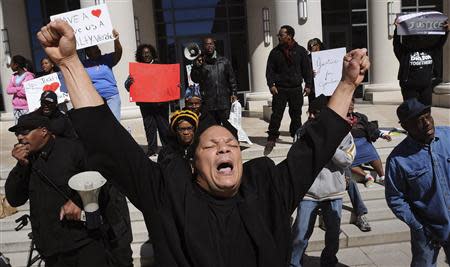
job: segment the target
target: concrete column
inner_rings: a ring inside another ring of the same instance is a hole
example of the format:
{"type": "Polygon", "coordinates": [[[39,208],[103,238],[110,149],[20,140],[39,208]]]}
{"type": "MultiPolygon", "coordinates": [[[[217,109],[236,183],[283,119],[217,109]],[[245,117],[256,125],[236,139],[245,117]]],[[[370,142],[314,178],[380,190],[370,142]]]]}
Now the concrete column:
{"type": "MultiPolygon", "coordinates": [[[[445,47],[444,45],[443,58],[443,64],[444,62],[443,71],[443,79],[444,83],[450,83],[450,40],[447,40],[445,47]]],[[[442,13],[449,15],[450,13],[450,2],[448,1],[444,1],[444,12],[442,13]]]]}
{"type": "Polygon", "coordinates": [[[403,102],[397,78],[399,64],[393,51],[392,39],[388,35],[388,2],[393,2],[392,13],[399,13],[401,8],[401,0],[377,0],[375,1],[369,1],[368,11],[369,21],[368,25],[369,35],[369,45],[368,49],[371,62],[370,79],[370,84],[364,86],[364,99],[370,100],[374,103],[388,103],[395,104],[403,102]]]}
{"type": "MultiPolygon", "coordinates": [[[[0,82],[3,101],[5,106],[5,110],[8,112],[12,112],[11,98],[10,96],[6,94],[6,88],[8,84],[9,78],[11,76],[12,72],[7,66],[9,62],[10,55],[6,53],[3,36],[3,34],[0,34],[0,82]]],[[[4,23],[3,8],[3,1],[0,1],[0,29],[5,29],[6,27],[4,23]]],[[[3,113],[2,115],[2,120],[3,118],[3,113]]]]}
{"type": "Polygon", "coordinates": [[[297,8],[298,10],[297,4],[298,0],[274,0],[275,11],[274,22],[275,31],[274,34],[274,40],[277,40],[276,35],[279,29],[283,25],[289,25],[294,28],[296,33],[294,38],[298,43],[300,45],[306,48],[308,40],[314,38],[318,38],[322,40],[322,22],[321,5],[321,1],[309,0],[307,1],[308,13],[308,17],[306,21],[299,22],[297,8]]]}
{"type": "MultiPolygon", "coordinates": [[[[369,53],[372,64],[371,67],[371,84],[377,84],[396,83],[399,64],[393,52],[392,39],[388,37],[387,3],[393,0],[378,0],[376,1],[369,1],[368,11],[369,13],[369,53]]],[[[400,0],[394,0],[393,12],[400,13],[400,0]]]]}
{"type": "MultiPolygon", "coordinates": [[[[447,41],[443,49],[443,83],[435,87],[433,93],[432,102],[433,106],[450,108],[450,40],[447,41]]],[[[448,15],[450,12],[450,1],[443,1],[443,13],[448,15]]],[[[450,116],[447,116],[447,120],[450,124],[450,116]]]]}
{"type": "Polygon", "coordinates": [[[140,31],[140,38],[141,44],[147,43],[151,44],[156,47],[157,46],[156,41],[155,23],[154,21],[153,0],[140,0],[138,1],[134,1],[133,4],[134,16],[138,19],[140,31]]]}
{"type": "MultiPolygon", "coordinates": [[[[122,107],[122,118],[124,118],[123,113],[125,107],[129,106],[134,108],[136,104],[128,102],[129,96],[124,87],[124,82],[128,76],[129,70],[128,63],[135,61],[134,55],[136,50],[136,43],[134,23],[133,2],[132,0],[124,1],[105,1],[81,0],[80,2],[81,8],[92,6],[97,2],[106,3],[110,14],[113,26],[119,33],[120,42],[123,48],[123,52],[121,60],[113,69],[120,95],[121,95],[122,107]]],[[[114,51],[114,47],[113,42],[100,45],[101,53],[108,53],[114,51]]]]}
{"type": "Polygon", "coordinates": [[[306,48],[307,40],[314,38],[322,38],[321,4],[320,1],[308,0],[308,20],[299,22],[297,10],[297,0],[247,0],[247,16],[249,40],[249,61],[251,77],[251,93],[247,94],[248,106],[249,110],[259,110],[262,103],[267,103],[267,100],[271,98],[266,82],[265,73],[268,56],[272,48],[278,45],[277,35],[280,27],[287,24],[291,26],[295,29],[296,33],[294,38],[298,43],[306,48]],[[270,45],[265,46],[264,41],[262,19],[262,7],[269,7],[271,31],[272,36],[270,45]],[[255,108],[251,107],[252,103],[256,103],[255,108]]]}
{"type": "Polygon", "coordinates": [[[274,33],[273,21],[274,11],[272,0],[247,0],[247,13],[248,35],[249,63],[250,67],[251,89],[252,95],[257,94],[265,94],[267,98],[269,93],[266,83],[265,74],[267,59],[271,50],[274,45],[273,41],[277,42],[276,39],[271,38],[270,43],[267,47],[264,43],[262,8],[269,8],[271,28],[271,33],[274,33]]]}
{"type": "MultiPolygon", "coordinates": [[[[2,94],[7,112],[12,112],[12,103],[11,105],[12,96],[6,94],[6,87],[13,72],[7,66],[11,57],[17,54],[21,55],[30,60],[31,58],[30,40],[26,14],[26,8],[25,1],[9,0],[0,0],[0,29],[7,29],[8,33],[10,50],[10,54],[6,55],[4,50],[5,46],[2,39],[0,43],[0,51],[2,51],[0,57],[0,66],[1,82],[3,90],[2,89],[2,94]]],[[[2,114],[2,120],[7,120],[11,117],[10,114],[2,114]]]]}

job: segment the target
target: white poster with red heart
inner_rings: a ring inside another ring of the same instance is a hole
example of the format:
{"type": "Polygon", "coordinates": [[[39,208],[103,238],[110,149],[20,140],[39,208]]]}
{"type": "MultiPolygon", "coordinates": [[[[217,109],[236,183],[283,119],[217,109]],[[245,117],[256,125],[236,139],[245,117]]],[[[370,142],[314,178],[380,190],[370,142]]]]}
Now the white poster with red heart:
{"type": "Polygon", "coordinates": [[[41,104],[40,105],[40,100],[41,94],[45,91],[53,91],[57,94],[58,98],[58,104],[70,100],[68,93],[62,92],[61,89],[61,82],[58,77],[58,73],[53,73],[48,75],[47,75],[31,80],[24,82],[24,86],[29,110],[31,112],[39,108],[41,104]]]}
{"type": "Polygon", "coordinates": [[[99,5],[50,16],[50,20],[53,21],[57,19],[61,19],[69,23],[75,32],[76,44],[77,50],[115,40],[112,33],[113,28],[107,6],[106,4],[99,5]]]}

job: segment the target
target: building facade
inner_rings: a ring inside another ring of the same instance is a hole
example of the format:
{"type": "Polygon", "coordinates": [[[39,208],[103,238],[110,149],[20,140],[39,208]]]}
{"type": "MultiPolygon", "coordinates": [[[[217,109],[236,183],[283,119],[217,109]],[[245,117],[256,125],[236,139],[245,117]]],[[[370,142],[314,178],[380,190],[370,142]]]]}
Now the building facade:
{"type": "MultiPolygon", "coordinates": [[[[231,60],[238,80],[240,93],[247,101],[248,107],[253,110],[260,110],[270,97],[265,78],[266,63],[270,50],[278,43],[276,35],[280,26],[287,24],[293,26],[296,31],[295,40],[305,48],[308,40],[316,37],[322,39],[328,48],[346,47],[348,50],[367,46],[372,63],[372,67],[366,79],[364,87],[365,97],[373,100],[400,96],[397,78],[398,63],[394,55],[392,47],[393,24],[396,13],[435,10],[450,14],[449,1],[445,0],[257,0],[40,0],[0,0],[0,28],[2,32],[0,36],[0,78],[2,92],[0,102],[2,117],[11,112],[11,98],[4,92],[11,73],[8,64],[11,57],[16,54],[20,54],[32,60],[36,70],[40,70],[39,61],[45,56],[36,39],[36,32],[48,21],[51,15],[103,3],[107,4],[114,27],[120,34],[120,38],[123,48],[123,57],[114,70],[122,100],[123,114],[134,111],[136,106],[128,101],[128,93],[124,90],[123,83],[128,75],[128,63],[134,61],[134,54],[138,44],[147,43],[156,45],[161,63],[178,63],[182,64],[181,79],[182,88],[186,86],[187,80],[184,66],[190,63],[183,57],[183,50],[187,44],[194,42],[201,43],[202,37],[211,36],[217,40],[217,50],[231,60]]],[[[444,46],[443,62],[444,83],[437,88],[434,104],[441,106],[450,104],[450,41],[444,46]]],[[[112,52],[113,44],[100,45],[103,52],[112,52]]],[[[362,96],[363,90],[358,92],[362,96]]]]}

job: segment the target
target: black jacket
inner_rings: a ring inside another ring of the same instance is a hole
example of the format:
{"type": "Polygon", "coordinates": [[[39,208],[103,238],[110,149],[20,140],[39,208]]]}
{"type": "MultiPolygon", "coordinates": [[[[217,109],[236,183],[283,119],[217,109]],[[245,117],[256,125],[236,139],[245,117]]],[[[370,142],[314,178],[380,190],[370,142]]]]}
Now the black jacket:
{"type": "Polygon", "coordinates": [[[43,173],[49,178],[79,207],[83,207],[81,200],[76,192],[71,189],[68,185],[68,180],[74,175],[85,170],[85,159],[82,147],[80,143],[69,139],[56,137],[55,139],[50,139],[40,153],[30,157],[30,164],[25,167],[17,164],[8,175],[5,186],[6,196],[11,205],[15,207],[22,205],[29,199],[30,201],[30,216],[33,235],[39,253],[47,257],[59,253],[72,250],[82,246],[92,241],[87,231],[82,222],[65,220],[60,221],[59,217],[60,209],[65,203],[66,199],[62,196],[47,182],[38,174],[38,171],[43,173]]]}
{"type": "MultiPolygon", "coordinates": [[[[30,216],[33,235],[39,253],[47,257],[78,248],[92,241],[94,237],[86,229],[83,222],[66,220],[60,221],[59,216],[60,208],[65,204],[66,199],[40,175],[41,172],[54,182],[57,187],[79,207],[84,207],[78,193],[68,187],[68,180],[74,175],[87,169],[86,155],[80,142],[75,140],[60,137],[56,137],[48,142],[40,152],[30,158],[30,164],[26,167],[17,164],[10,173],[5,185],[6,196],[11,205],[16,207],[22,205],[29,199],[30,203],[30,216]]],[[[127,203],[124,196],[108,182],[102,187],[99,197],[99,203],[104,222],[103,229],[109,244],[109,249],[114,252],[115,248],[121,248],[121,253],[128,245],[129,253],[128,261],[132,263],[131,249],[130,244],[132,240],[131,225],[127,203]]],[[[116,255],[112,252],[114,260],[116,255]]]]}
{"type": "Polygon", "coordinates": [[[380,137],[381,133],[381,132],[378,127],[378,122],[376,121],[369,121],[367,116],[361,113],[355,112],[353,112],[353,116],[357,119],[356,123],[352,126],[351,133],[354,138],[358,138],[362,137],[366,138],[369,142],[374,142],[380,137]]]}
{"type": "MultiPolygon", "coordinates": [[[[143,214],[150,222],[149,232],[152,238],[157,266],[194,266],[198,267],[225,266],[220,260],[221,250],[215,250],[218,240],[214,240],[215,228],[211,221],[211,206],[192,176],[189,167],[184,160],[174,160],[169,167],[163,170],[155,163],[150,160],[135,141],[113,116],[106,105],[90,107],[75,110],[70,114],[76,129],[87,148],[95,168],[116,185],[143,214]]],[[[271,159],[264,157],[248,161],[244,164],[242,182],[236,198],[235,206],[239,212],[239,220],[245,226],[244,239],[252,239],[250,251],[235,251],[230,257],[237,262],[255,261],[255,266],[288,266],[290,260],[291,242],[290,216],[313,182],[318,173],[331,158],[340,142],[350,129],[349,124],[330,109],[324,109],[319,119],[308,128],[304,137],[294,144],[288,154],[287,159],[276,165],[271,159]],[[234,258],[240,255],[245,258],[234,258]]]]}
{"type": "Polygon", "coordinates": [[[400,64],[398,74],[398,79],[402,88],[417,88],[421,89],[431,86],[433,87],[442,82],[442,73],[440,68],[442,56],[442,48],[446,41],[448,36],[448,31],[445,35],[427,36],[399,36],[395,28],[393,42],[394,52],[400,64]]]}
{"type": "Polygon", "coordinates": [[[191,78],[193,82],[199,83],[202,96],[203,102],[209,110],[221,110],[225,109],[229,110],[231,105],[231,96],[237,94],[237,84],[234,72],[231,64],[229,60],[221,56],[217,56],[217,58],[206,59],[203,65],[199,67],[194,64],[191,73],[191,78]]]}
{"type": "Polygon", "coordinates": [[[295,43],[292,51],[293,63],[289,65],[283,53],[283,46],[279,44],[270,52],[266,69],[266,78],[268,87],[271,88],[274,84],[280,88],[301,88],[303,80],[305,81],[305,87],[312,88],[312,70],[311,63],[305,48],[295,43]]]}
{"type": "MultiPolygon", "coordinates": [[[[57,108],[48,118],[50,119],[50,131],[54,134],[58,136],[72,139],[76,139],[77,135],[68,116],[57,108]]],[[[36,110],[32,112],[38,114],[40,115],[45,116],[42,111],[42,107],[41,107],[36,110]]]]}

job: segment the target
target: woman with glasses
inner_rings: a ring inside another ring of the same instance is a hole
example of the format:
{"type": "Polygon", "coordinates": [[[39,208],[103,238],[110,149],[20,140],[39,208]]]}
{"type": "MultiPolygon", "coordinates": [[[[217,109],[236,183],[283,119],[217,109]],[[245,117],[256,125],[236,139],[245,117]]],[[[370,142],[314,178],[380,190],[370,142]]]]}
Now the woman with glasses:
{"type": "Polygon", "coordinates": [[[316,98],[315,93],[315,87],[314,83],[315,71],[313,70],[312,63],[311,53],[313,52],[317,52],[325,49],[324,45],[320,39],[318,38],[312,38],[314,39],[310,39],[307,44],[307,48],[309,52],[309,55],[308,55],[311,62],[311,69],[313,72],[312,87],[311,85],[310,91],[308,95],[308,102],[311,103],[316,98]]]}
{"type": "Polygon", "coordinates": [[[167,145],[163,146],[158,156],[157,161],[163,169],[167,167],[172,160],[177,157],[181,157],[187,160],[190,160],[189,153],[188,149],[194,139],[194,135],[199,123],[199,119],[196,113],[190,110],[182,110],[174,112],[170,119],[170,128],[171,132],[169,136],[169,141],[167,145]]]}
{"type": "MultiPolygon", "coordinates": [[[[169,103],[167,102],[150,103],[146,102],[137,102],[136,104],[139,106],[143,120],[146,137],[148,145],[147,154],[149,157],[157,153],[157,132],[159,132],[159,136],[162,146],[166,145],[168,141],[169,127],[168,119],[169,115],[169,103]]],[[[137,48],[135,56],[137,62],[142,63],[151,64],[158,63],[157,53],[155,48],[149,44],[141,44],[137,48]]],[[[125,89],[129,92],[131,86],[134,82],[133,77],[130,75],[125,82],[125,89]]]]}

